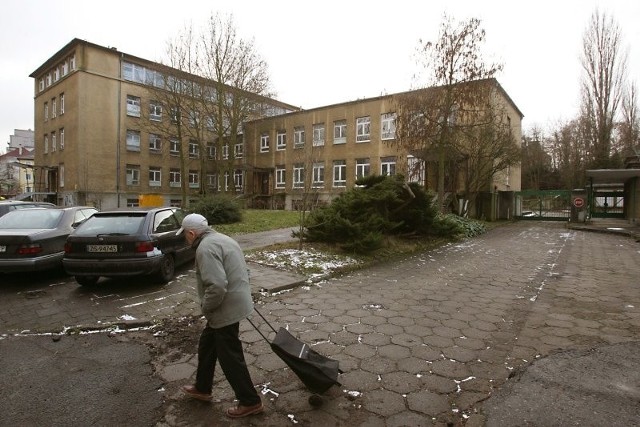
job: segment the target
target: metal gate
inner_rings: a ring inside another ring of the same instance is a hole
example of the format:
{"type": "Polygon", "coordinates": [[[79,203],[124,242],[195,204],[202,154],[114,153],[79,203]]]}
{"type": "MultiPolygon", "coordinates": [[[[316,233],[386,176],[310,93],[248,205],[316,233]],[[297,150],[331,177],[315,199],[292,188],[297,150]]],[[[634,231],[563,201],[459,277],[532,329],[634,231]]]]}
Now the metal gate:
{"type": "Polygon", "coordinates": [[[515,216],[520,219],[527,220],[541,220],[564,221],[569,221],[571,214],[571,190],[527,190],[525,191],[516,192],[515,197],[515,216]]]}
{"type": "Polygon", "coordinates": [[[624,189],[606,189],[594,188],[590,196],[590,212],[592,218],[624,218],[624,189]]]}

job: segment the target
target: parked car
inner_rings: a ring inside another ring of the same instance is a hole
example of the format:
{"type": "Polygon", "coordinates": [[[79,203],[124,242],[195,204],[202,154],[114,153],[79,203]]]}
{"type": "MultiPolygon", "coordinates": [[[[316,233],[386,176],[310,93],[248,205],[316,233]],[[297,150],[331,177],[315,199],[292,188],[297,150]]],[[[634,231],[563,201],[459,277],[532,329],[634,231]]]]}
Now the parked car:
{"type": "Polygon", "coordinates": [[[97,213],[75,230],[67,239],[63,261],[65,271],[74,277],[78,284],[85,286],[95,285],[101,277],[117,277],[147,275],[153,275],[163,282],[167,282],[174,277],[175,267],[191,260],[195,257],[195,252],[187,242],[183,233],[179,233],[182,220],[186,214],[183,210],[173,207],[162,207],[158,208],[132,208],[104,211],[97,213]]]}
{"type": "Polygon", "coordinates": [[[0,217],[11,211],[19,209],[29,208],[36,207],[55,207],[55,205],[51,203],[43,202],[19,201],[17,200],[0,200],[0,217]]]}
{"type": "Polygon", "coordinates": [[[16,209],[0,217],[0,273],[14,272],[38,271],[55,268],[61,268],[66,240],[69,234],[80,224],[96,212],[96,208],[85,206],[79,207],[41,207],[25,209],[16,209]]]}

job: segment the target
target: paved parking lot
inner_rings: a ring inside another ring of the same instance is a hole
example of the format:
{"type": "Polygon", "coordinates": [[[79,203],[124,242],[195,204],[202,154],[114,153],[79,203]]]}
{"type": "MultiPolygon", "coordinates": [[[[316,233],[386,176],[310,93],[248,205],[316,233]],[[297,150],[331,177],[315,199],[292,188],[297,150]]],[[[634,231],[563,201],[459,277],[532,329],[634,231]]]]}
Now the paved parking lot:
{"type": "MultiPolygon", "coordinates": [[[[509,385],[508,377],[519,378],[542,360],[551,360],[558,351],[587,351],[629,345],[640,341],[640,245],[632,238],[567,229],[562,222],[519,222],[497,228],[484,235],[395,262],[388,262],[310,286],[259,298],[258,307],[275,326],[284,326],[317,351],[340,361],[342,386],[330,388],[320,409],[313,409],[306,401],[309,393],[248,323],[241,324],[252,376],[262,390],[267,409],[266,414],[233,424],[272,426],[293,424],[306,425],[420,426],[425,425],[524,425],[537,419],[511,418],[517,412],[501,413],[501,408],[534,405],[535,401],[516,388],[499,402],[499,391],[509,385]]],[[[176,281],[164,286],[146,283],[131,284],[112,282],[95,290],[83,290],[63,277],[47,279],[39,284],[9,283],[0,290],[1,332],[109,322],[119,319],[145,319],[196,313],[192,272],[187,268],[176,281]]],[[[605,420],[628,426],[640,416],[637,403],[640,393],[637,359],[624,357],[616,364],[586,368],[584,373],[603,386],[596,394],[582,394],[576,377],[563,383],[563,370],[554,374],[556,383],[543,388],[559,395],[574,396],[573,405],[556,408],[565,418],[543,418],[545,410],[526,412],[541,417],[538,425],[568,424],[581,413],[588,424],[598,425],[605,420]],[[610,394],[629,411],[607,413],[613,406],[602,404],[610,394]],[[627,370],[628,376],[611,375],[611,370],[627,370]],[[590,412],[592,406],[602,410],[596,415],[590,412]]],[[[182,398],[177,387],[191,381],[195,368],[195,347],[192,353],[167,354],[156,373],[164,382],[165,413],[158,425],[229,425],[221,410],[233,400],[227,383],[219,378],[214,394],[223,402],[205,405],[182,398]]]]}

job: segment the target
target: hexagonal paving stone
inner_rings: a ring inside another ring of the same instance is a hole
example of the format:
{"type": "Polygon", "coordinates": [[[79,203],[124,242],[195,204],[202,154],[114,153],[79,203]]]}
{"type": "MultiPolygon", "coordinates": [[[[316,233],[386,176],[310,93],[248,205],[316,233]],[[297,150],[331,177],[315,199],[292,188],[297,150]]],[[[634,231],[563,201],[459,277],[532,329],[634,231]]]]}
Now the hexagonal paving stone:
{"type": "Polygon", "coordinates": [[[395,371],[382,375],[382,388],[393,391],[397,393],[404,394],[420,390],[423,384],[421,378],[417,377],[416,375],[405,372],[395,371]]]}
{"type": "Polygon", "coordinates": [[[421,378],[425,389],[438,393],[442,394],[451,393],[458,389],[458,385],[454,379],[448,378],[433,374],[428,374],[421,376],[421,378]]]}
{"type": "Polygon", "coordinates": [[[365,393],[377,389],[381,387],[381,382],[379,379],[379,375],[361,370],[352,371],[346,372],[340,376],[340,381],[343,387],[344,388],[362,393],[365,393]]]}
{"type": "Polygon", "coordinates": [[[431,369],[433,373],[449,378],[456,379],[463,379],[471,376],[471,372],[465,364],[449,360],[439,360],[433,362],[431,369]]]}
{"type": "Polygon", "coordinates": [[[411,410],[428,415],[435,418],[438,414],[449,411],[450,407],[446,396],[441,395],[428,391],[423,390],[415,393],[410,393],[407,397],[407,405],[411,410]]]}
{"type": "Polygon", "coordinates": [[[370,333],[361,335],[361,341],[362,343],[374,346],[379,346],[389,344],[391,341],[391,337],[387,335],[373,332],[375,333],[370,333]]]}
{"type": "Polygon", "coordinates": [[[397,393],[386,390],[374,390],[364,394],[363,405],[365,409],[372,412],[386,417],[400,412],[406,409],[404,398],[397,393]]]}
{"type": "Polygon", "coordinates": [[[397,365],[395,361],[384,357],[374,356],[366,359],[363,359],[360,363],[360,369],[376,374],[380,375],[392,372],[397,369],[397,365]]]}
{"type": "Polygon", "coordinates": [[[433,420],[430,416],[409,411],[405,411],[400,413],[393,415],[387,418],[386,423],[386,427],[405,427],[409,426],[414,427],[430,427],[434,426],[433,420]]]}
{"type": "Polygon", "coordinates": [[[358,334],[363,334],[370,333],[374,331],[373,327],[369,325],[359,324],[353,324],[345,326],[345,329],[350,332],[358,334]]]}
{"type": "Polygon", "coordinates": [[[345,347],[344,353],[360,359],[364,359],[372,357],[376,354],[376,350],[374,347],[364,344],[360,344],[358,345],[353,345],[345,347]]]}
{"type": "Polygon", "coordinates": [[[423,344],[421,337],[406,333],[394,335],[391,340],[394,344],[406,347],[411,347],[418,346],[423,344]]]}

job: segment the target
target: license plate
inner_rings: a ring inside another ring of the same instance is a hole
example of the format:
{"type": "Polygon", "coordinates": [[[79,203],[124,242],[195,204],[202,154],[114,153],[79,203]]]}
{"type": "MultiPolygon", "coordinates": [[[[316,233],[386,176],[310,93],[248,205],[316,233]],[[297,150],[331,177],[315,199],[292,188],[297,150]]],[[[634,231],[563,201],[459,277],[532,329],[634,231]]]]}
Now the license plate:
{"type": "Polygon", "coordinates": [[[2,245],[0,247],[0,252],[6,252],[6,246],[2,245]]]}
{"type": "Polygon", "coordinates": [[[87,245],[87,252],[102,252],[102,253],[106,252],[110,253],[117,252],[118,250],[118,246],[116,245],[87,245]]]}

